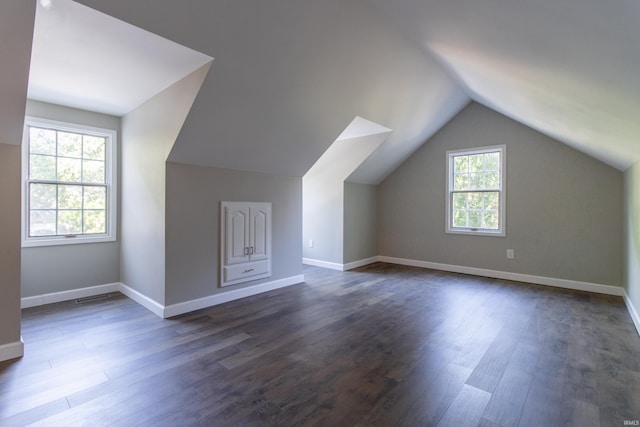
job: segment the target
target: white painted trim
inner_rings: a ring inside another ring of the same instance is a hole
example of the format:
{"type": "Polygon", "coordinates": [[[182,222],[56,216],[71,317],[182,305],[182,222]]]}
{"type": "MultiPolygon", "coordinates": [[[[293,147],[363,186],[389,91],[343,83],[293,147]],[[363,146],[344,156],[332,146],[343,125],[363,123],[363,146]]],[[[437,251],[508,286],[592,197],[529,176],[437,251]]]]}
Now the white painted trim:
{"type": "Polygon", "coordinates": [[[369,258],[360,260],[348,263],[343,265],[343,271],[346,271],[374,263],[379,261],[379,256],[369,258]]]}
{"type": "Polygon", "coordinates": [[[625,290],[624,293],[623,297],[628,311],[634,323],[636,329],[639,335],[640,335],[640,316],[637,311],[625,290]]]}
{"type": "Polygon", "coordinates": [[[165,308],[166,307],[152,299],[136,290],[120,282],[119,291],[123,294],[147,309],[158,316],[163,318],[163,313],[165,308]]]}
{"type": "MultiPolygon", "coordinates": [[[[172,305],[165,306],[148,297],[136,290],[122,283],[115,283],[90,287],[67,291],[22,298],[21,308],[26,308],[98,295],[113,292],[120,292],[160,317],[165,318],[171,317],[246,297],[305,282],[303,274],[286,278],[239,289],[233,289],[206,297],[172,305]]],[[[2,357],[1,348],[0,346],[0,357],[2,357]]]]}
{"type": "Polygon", "coordinates": [[[331,269],[340,271],[344,271],[344,265],[339,263],[330,262],[319,260],[307,258],[303,258],[303,264],[319,267],[331,269]]]}
{"type": "Polygon", "coordinates": [[[112,283],[108,284],[95,286],[71,290],[52,293],[28,297],[21,298],[21,308],[28,308],[48,304],[71,300],[81,298],[99,295],[111,292],[120,292],[121,283],[112,283]]]}
{"type": "Polygon", "coordinates": [[[339,271],[346,271],[363,266],[374,263],[379,261],[379,256],[369,258],[360,260],[344,264],[337,263],[307,258],[303,258],[303,264],[308,265],[319,267],[326,268],[339,271]]]}
{"type": "Polygon", "coordinates": [[[22,339],[20,341],[6,344],[0,346],[0,362],[13,359],[22,357],[24,354],[24,343],[22,339]]]}
{"type": "Polygon", "coordinates": [[[304,275],[299,275],[243,288],[235,289],[201,298],[176,304],[165,306],[162,317],[167,318],[232,301],[250,296],[297,284],[304,282],[304,275]]]}
{"type": "Polygon", "coordinates": [[[470,267],[436,263],[425,261],[413,260],[383,256],[378,256],[379,261],[395,264],[434,269],[439,270],[495,278],[556,287],[619,296],[623,296],[624,292],[624,288],[614,286],[569,280],[515,273],[470,267]]]}

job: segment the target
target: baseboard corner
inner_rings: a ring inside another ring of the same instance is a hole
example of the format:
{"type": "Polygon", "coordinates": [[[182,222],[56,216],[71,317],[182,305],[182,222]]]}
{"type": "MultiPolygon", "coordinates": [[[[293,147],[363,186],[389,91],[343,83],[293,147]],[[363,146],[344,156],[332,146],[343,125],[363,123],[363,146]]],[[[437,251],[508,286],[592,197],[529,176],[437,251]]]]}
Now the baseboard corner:
{"type": "Polygon", "coordinates": [[[625,290],[624,293],[623,298],[628,311],[636,329],[636,330],[640,336],[640,316],[634,305],[625,290]]]}
{"type": "Polygon", "coordinates": [[[24,356],[24,343],[22,339],[16,342],[0,345],[0,362],[19,358],[24,356]]]}

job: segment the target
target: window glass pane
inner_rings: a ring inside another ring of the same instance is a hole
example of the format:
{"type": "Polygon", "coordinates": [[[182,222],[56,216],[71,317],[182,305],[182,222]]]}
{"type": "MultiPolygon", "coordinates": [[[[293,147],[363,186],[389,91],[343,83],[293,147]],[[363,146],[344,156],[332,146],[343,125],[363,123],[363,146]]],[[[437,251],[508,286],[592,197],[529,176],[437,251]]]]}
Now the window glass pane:
{"type": "Polygon", "coordinates": [[[468,204],[468,208],[471,209],[482,209],[483,207],[483,194],[481,193],[469,193],[468,196],[469,203],[468,204]]]}
{"type": "Polygon", "coordinates": [[[497,211],[496,211],[490,210],[492,211],[484,211],[484,226],[482,227],[489,229],[498,229],[499,227],[498,216],[497,211]]]}
{"type": "Polygon", "coordinates": [[[52,210],[31,210],[29,214],[29,236],[41,236],[56,235],[56,211],[52,210]]]}
{"type": "Polygon", "coordinates": [[[57,152],[58,156],[78,158],[82,158],[82,135],[74,133],[64,132],[58,132],[58,148],[57,152]]]}
{"type": "Polygon", "coordinates": [[[485,160],[484,158],[485,165],[484,169],[487,170],[498,171],[500,166],[500,153],[498,152],[495,152],[491,153],[486,153],[485,156],[485,160]]]}
{"type": "Polygon", "coordinates": [[[454,174],[461,173],[467,173],[468,171],[468,156],[455,156],[454,159],[454,174]]]}
{"type": "Polygon", "coordinates": [[[56,131],[34,127],[29,127],[29,153],[55,155],[56,153],[56,131]]]}
{"type": "Polygon", "coordinates": [[[84,135],[83,152],[83,158],[86,159],[101,160],[105,160],[106,146],[106,138],[88,135],[84,135]]]}
{"type": "Polygon", "coordinates": [[[63,158],[58,157],[57,162],[58,167],[57,172],[57,180],[65,182],[81,182],[81,176],[82,160],[79,159],[63,158]]]}
{"type": "Polygon", "coordinates": [[[454,213],[453,222],[453,226],[456,227],[467,227],[467,211],[465,210],[455,210],[454,213]]]}
{"type": "Polygon", "coordinates": [[[30,198],[29,203],[30,209],[56,209],[56,184],[30,184],[30,198]]]}
{"type": "Polygon", "coordinates": [[[456,174],[454,178],[454,190],[467,190],[469,187],[469,179],[468,174],[456,174]]]}
{"type": "Polygon", "coordinates": [[[106,209],[106,187],[91,187],[87,186],[84,190],[84,209],[99,209],[103,210],[106,209]]]}
{"type": "Polygon", "coordinates": [[[82,234],[82,210],[58,210],[58,233],[63,235],[68,234],[82,234]]]}
{"type": "Polygon", "coordinates": [[[486,172],[484,175],[485,180],[484,187],[486,189],[499,189],[500,187],[500,178],[499,173],[500,172],[497,171],[493,172],[486,172]]]}
{"type": "Polygon", "coordinates": [[[484,193],[483,197],[484,201],[484,209],[491,210],[496,210],[498,209],[499,197],[499,193],[495,192],[496,193],[492,192],[493,193],[484,193]]]}
{"type": "Polygon", "coordinates": [[[106,210],[89,210],[84,212],[84,233],[93,234],[102,234],[106,233],[106,210]]]}
{"type": "Polygon", "coordinates": [[[467,193],[454,193],[453,196],[453,203],[454,209],[459,210],[463,210],[467,208],[467,193]]]}
{"type": "Polygon", "coordinates": [[[483,217],[482,212],[481,210],[470,210],[468,213],[468,218],[469,224],[467,225],[471,228],[482,228],[482,221],[483,217]]]}
{"type": "Polygon", "coordinates": [[[469,189],[475,190],[482,189],[484,188],[483,179],[483,175],[485,175],[481,172],[476,172],[478,173],[470,173],[469,176],[469,189]]]}
{"type": "Polygon", "coordinates": [[[481,154],[476,154],[478,155],[472,155],[468,156],[469,158],[469,171],[472,172],[481,172],[483,169],[483,157],[485,157],[481,154]]]}
{"type": "Polygon", "coordinates": [[[30,179],[39,180],[47,180],[51,181],[56,180],[56,158],[52,156],[36,155],[30,155],[29,170],[30,179]]]}
{"type": "Polygon", "coordinates": [[[82,186],[64,185],[60,185],[58,188],[58,205],[59,209],[82,209],[82,186]]]}
{"type": "Polygon", "coordinates": [[[102,161],[87,160],[83,160],[83,182],[88,183],[105,183],[105,163],[102,161]]]}

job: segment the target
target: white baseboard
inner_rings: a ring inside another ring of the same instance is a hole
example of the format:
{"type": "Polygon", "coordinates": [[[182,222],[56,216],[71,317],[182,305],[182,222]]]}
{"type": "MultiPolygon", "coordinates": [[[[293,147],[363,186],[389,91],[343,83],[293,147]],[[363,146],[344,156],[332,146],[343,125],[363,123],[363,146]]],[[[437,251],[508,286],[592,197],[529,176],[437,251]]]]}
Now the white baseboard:
{"type": "MultiPolygon", "coordinates": [[[[160,317],[167,318],[246,297],[297,284],[304,282],[304,274],[238,289],[230,289],[224,292],[198,299],[172,305],[165,306],[148,297],[136,290],[122,283],[115,283],[78,289],[74,290],[41,295],[32,297],[22,298],[21,307],[26,308],[52,303],[66,301],[113,292],[120,292],[160,317]]],[[[0,358],[2,355],[2,347],[0,347],[0,358]]]]}
{"type": "Polygon", "coordinates": [[[348,263],[343,265],[343,271],[347,271],[377,262],[379,261],[379,256],[369,258],[360,260],[348,263]]]}
{"type": "Polygon", "coordinates": [[[379,258],[378,256],[373,257],[344,264],[337,263],[324,261],[315,259],[303,258],[303,264],[325,268],[341,271],[346,271],[373,263],[378,262],[379,258]]]}
{"type": "Polygon", "coordinates": [[[619,296],[623,296],[625,290],[621,287],[584,282],[523,274],[470,267],[461,266],[398,258],[383,256],[379,256],[378,261],[383,262],[453,272],[502,279],[563,288],[619,296]]]}
{"type": "Polygon", "coordinates": [[[233,289],[227,291],[201,298],[176,304],[165,306],[163,312],[162,317],[167,318],[232,301],[246,297],[293,285],[304,282],[304,275],[299,275],[243,288],[233,289]]]}
{"type": "Polygon", "coordinates": [[[344,271],[343,264],[312,259],[308,258],[303,258],[303,264],[319,267],[331,269],[340,271],[344,271]]]}
{"type": "Polygon", "coordinates": [[[111,292],[116,292],[120,291],[121,283],[112,283],[110,284],[100,285],[66,291],[58,292],[23,298],[21,300],[21,308],[28,308],[48,304],[99,295],[111,292]]]}
{"type": "Polygon", "coordinates": [[[636,329],[639,335],[640,335],[640,317],[638,313],[630,299],[625,290],[623,298],[624,297],[625,304],[630,315],[634,323],[636,329]]]}
{"type": "Polygon", "coordinates": [[[163,318],[163,314],[165,307],[161,304],[143,294],[136,290],[122,283],[120,283],[119,291],[131,299],[147,309],[158,316],[163,318]]]}
{"type": "Polygon", "coordinates": [[[0,346],[0,362],[17,358],[24,356],[24,344],[21,338],[21,341],[5,344],[0,346]]]}

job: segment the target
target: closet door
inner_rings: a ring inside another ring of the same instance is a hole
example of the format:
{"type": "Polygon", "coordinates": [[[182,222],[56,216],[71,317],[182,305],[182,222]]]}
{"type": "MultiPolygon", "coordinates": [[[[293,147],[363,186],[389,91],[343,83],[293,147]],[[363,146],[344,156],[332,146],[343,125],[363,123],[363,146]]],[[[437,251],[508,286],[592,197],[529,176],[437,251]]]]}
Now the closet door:
{"type": "Polygon", "coordinates": [[[270,222],[271,220],[270,205],[262,203],[263,204],[251,204],[250,209],[249,245],[250,249],[250,260],[253,261],[265,260],[269,258],[270,247],[270,222]]]}
{"type": "Polygon", "coordinates": [[[222,236],[224,243],[224,252],[225,256],[224,261],[224,265],[232,265],[249,261],[249,243],[249,206],[240,204],[234,203],[224,207],[224,236],[222,236]]]}
{"type": "Polygon", "coordinates": [[[228,286],[269,277],[271,276],[271,203],[257,202],[221,202],[220,251],[220,286],[228,286]]]}

